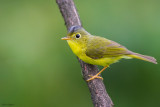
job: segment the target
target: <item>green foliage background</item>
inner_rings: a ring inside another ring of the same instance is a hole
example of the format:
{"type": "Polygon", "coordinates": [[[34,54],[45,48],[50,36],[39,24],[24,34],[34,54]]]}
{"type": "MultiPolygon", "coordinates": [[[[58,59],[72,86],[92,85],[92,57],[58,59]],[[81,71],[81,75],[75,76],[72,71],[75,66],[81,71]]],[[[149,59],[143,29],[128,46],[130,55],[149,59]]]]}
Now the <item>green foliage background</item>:
{"type": "MultiPolygon", "coordinates": [[[[0,107],[6,106],[21,107],[92,107],[92,103],[90,98],[90,94],[86,84],[82,79],[80,66],[75,56],[71,51],[66,42],[61,40],[60,38],[66,36],[67,31],[64,22],[57,5],[54,0],[0,0],[0,107]]],[[[76,5],[82,22],[85,29],[92,34],[102,36],[115,41],[125,46],[131,50],[143,54],[154,56],[159,62],[160,56],[160,0],[104,0],[100,1],[94,0],[75,0],[76,5]]],[[[110,66],[106,71],[102,73],[107,90],[115,105],[115,107],[160,107],[160,64],[156,65],[136,59],[132,60],[123,60],[110,66]]]]}

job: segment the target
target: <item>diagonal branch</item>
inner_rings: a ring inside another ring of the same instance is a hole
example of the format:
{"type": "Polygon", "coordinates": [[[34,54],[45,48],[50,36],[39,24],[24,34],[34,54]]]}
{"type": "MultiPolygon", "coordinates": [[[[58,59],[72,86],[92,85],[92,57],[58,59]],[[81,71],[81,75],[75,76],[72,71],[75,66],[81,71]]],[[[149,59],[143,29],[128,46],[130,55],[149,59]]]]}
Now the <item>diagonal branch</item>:
{"type": "MultiPolygon", "coordinates": [[[[91,98],[94,106],[97,107],[112,107],[113,105],[112,101],[106,91],[105,86],[102,80],[100,79],[95,79],[89,82],[87,82],[87,84],[91,94],[91,98]]],[[[80,19],[75,6],[73,1],[71,0],[56,0],[56,1],[58,5],[65,22],[65,24],[68,30],[71,26],[72,26],[75,25],[73,26],[77,25],[82,26],[81,23],[80,19]]],[[[83,77],[85,81],[89,78],[88,75],[94,75],[98,73],[99,71],[97,67],[97,66],[89,64],[88,64],[84,62],[78,58],[79,61],[81,66],[82,70],[83,77]]]]}

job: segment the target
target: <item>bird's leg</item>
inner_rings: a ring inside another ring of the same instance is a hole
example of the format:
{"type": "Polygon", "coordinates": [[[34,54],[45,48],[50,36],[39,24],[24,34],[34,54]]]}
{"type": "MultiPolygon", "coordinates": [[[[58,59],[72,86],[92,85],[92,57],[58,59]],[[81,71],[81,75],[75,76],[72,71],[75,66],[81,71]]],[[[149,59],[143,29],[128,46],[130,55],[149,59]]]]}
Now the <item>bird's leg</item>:
{"type": "Polygon", "coordinates": [[[88,82],[96,78],[102,79],[103,81],[103,78],[99,76],[108,66],[108,65],[104,67],[100,72],[93,76],[89,75],[91,78],[90,78],[86,81],[88,82]]]}

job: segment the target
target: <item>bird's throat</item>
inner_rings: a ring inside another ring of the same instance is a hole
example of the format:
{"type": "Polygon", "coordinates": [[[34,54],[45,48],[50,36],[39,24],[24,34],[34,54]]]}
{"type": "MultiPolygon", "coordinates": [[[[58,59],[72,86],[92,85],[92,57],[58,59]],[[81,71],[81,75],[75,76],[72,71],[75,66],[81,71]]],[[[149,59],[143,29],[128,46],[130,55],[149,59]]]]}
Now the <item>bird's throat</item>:
{"type": "Polygon", "coordinates": [[[83,51],[82,46],[81,46],[77,43],[71,40],[67,40],[68,43],[73,52],[76,56],[78,56],[83,53],[83,51]]]}

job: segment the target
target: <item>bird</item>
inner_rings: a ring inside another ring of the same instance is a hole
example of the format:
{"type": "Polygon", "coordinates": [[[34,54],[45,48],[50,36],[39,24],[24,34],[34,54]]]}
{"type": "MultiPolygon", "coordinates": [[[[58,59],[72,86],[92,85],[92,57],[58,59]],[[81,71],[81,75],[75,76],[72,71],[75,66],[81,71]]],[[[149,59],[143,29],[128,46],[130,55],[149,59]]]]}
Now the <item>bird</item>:
{"type": "Polygon", "coordinates": [[[129,50],[124,46],[123,46],[118,43],[111,40],[107,39],[103,37],[97,36],[92,35],[86,31],[83,27],[79,26],[71,26],[69,29],[66,37],[60,38],[63,40],[67,40],[68,44],[75,55],[80,59],[85,62],[89,64],[95,65],[99,65],[105,67],[95,75],[91,76],[90,74],[89,76],[90,78],[86,81],[88,82],[95,79],[95,78],[104,79],[100,76],[99,75],[108,67],[112,64],[118,62],[121,58],[128,59],[134,58],[150,62],[156,64],[157,64],[157,62],[155,58],[150,56],[144,55],[137,53],[133,52],[129,50]]]}

